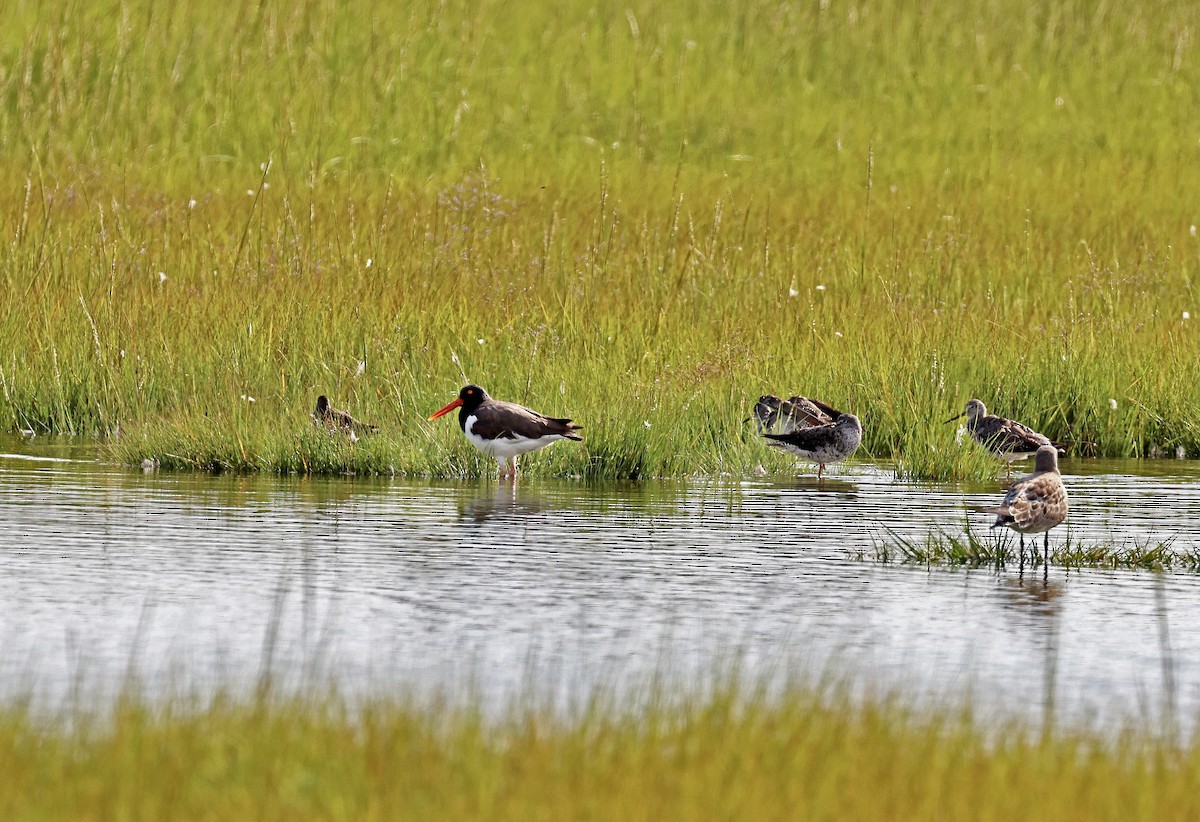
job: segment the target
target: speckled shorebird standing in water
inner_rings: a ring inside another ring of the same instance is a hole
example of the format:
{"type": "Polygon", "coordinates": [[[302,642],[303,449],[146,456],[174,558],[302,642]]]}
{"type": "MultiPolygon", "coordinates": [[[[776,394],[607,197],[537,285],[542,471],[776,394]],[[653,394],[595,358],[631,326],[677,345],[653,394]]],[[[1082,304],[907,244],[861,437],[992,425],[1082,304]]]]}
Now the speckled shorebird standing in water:
{"type": "Polygon", "coordinates": [[[1068,498],[1058,467],[1058,453],[1054,444],[1045,444],[1036,450],[1034,472],[1013,482],[1000,506],[980,508],[981,512],[995,514],[997,518],[991,527],[1007,526],[1020,534],[1020,548],[1022,559],[1024,555],[1024,535],[1028,533],[1044,533],[1044,559],[1047,566],[1049,555],[1049,531],[1064,521],[1068,513],[1068,498]]]}
{"type": "Polygon", "coordinates": [[[765,395],[755,404],[754,415],[759,429],[769,446],[778,448],[802,459],[818,464],[818,479],[822,479],[825,466],[844,460],[856,451],[862,441],[862,425],[855,415],[841,412],[820,401],[798,396],[794,396],[785,401],[771,395],[765,395]]]}
{"type": "Polygon", "coordinates": [[[965,416],[967,420],[966,428],[973,439],[1006,463],[1006,476],[1011,477],[1012,461],[1025,459],[1035,454],[1043,445],[1054,445],[1047,437],[1016,421],[988,413],[985,404],[980,399],[971,399],[966,405],[964,413],[950,418],[947,423],[953,422],[965,416]]]}
{"type": "Polygon", "coordinates": [[[365,423],[355,419],[347,412],[332,407],[325,395],[320,395],[317,399],[315,409],[312,416],[315,425],[327,427],[334,430],[340,430],[348,433],[353,442],[361,434],[376,433],[380,430],[377,426],[365,423]]]}

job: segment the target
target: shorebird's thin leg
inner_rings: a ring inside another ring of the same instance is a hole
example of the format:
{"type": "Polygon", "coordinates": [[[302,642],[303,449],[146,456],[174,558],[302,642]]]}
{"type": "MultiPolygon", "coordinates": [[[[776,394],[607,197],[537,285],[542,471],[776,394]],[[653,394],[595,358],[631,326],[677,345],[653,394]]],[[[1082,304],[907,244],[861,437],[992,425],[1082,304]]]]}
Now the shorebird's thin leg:
{"type": "Polygon", "coordinates": [[[514,455],[511,459],[511,477],[515,480],[518,470],[518,464],[517,466],[518,457],[514,455]]]}
{"type": "Polygon", "coordinates": [[[1044,545],[1044,561],[1047,568],[1049,563],[1049,531],[1045,532],[1044,545]]]}
{"type": "Polygon", "coordinates": [[[507,476],[507,462],[504,458],[496,457],[497,462],[499,467],[499,473],[500,479],[505,479],[507,476]]]}
{"type": "Polygon", "coordinates": [[[822,479],[823,473],[824,468],[825,470],[825,464],[820,462],[818,470],[818,480],[822,479]]]}
{"type": "Polygon", "coordinates": [[[1019,562],[1020,567],[1023,571],[1023,569],[1025,558],[1024,546],[1023,541],[1023,535],[1020,535],[1019,562]]]}

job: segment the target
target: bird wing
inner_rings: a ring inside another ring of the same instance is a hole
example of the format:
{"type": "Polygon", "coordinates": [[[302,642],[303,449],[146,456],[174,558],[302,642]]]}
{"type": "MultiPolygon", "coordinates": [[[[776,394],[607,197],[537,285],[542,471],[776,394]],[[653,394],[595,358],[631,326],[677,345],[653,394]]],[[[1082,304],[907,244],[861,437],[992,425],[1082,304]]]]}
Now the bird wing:
{"type": "Polygon", "coordinates": [[[379,430],[378,426],[366,423],[356,419],[346,411],[327,406],[322,419],[326,424],[349,431],[360,433],[377,433],[379,430]]]}
{"type": "Polygon", "coordinates": [[[502,438],[513,439],[519,436],[529,439],[537,439],[547,436],[556,435],[575,440],[583,439],[576,432],[581,428],[568,418],[551,418],[514,403],[493,400],[481,405],[474,413],[476,421],[472,429],[475,435],[488,439],[502,438]]]}
{"type": "Polygon", "coordinates": [[[814,418],[812,424],[822,424],[835,421],[842,415],[842,412],[823,402],[814,398],[792,397],[791,401],[800,400],[808,404],[809,408],[809,412],[814,418]]]}
{"type": "Polygon", "coordinates": [[[829,443],[830,430],[834,428],[834,422],[821,425],[802,427],[783,433],[775,434],[766,432],[763,436],[770,441],[767,445],[785,444],[793,446],[806,451],[812,451],[829,443]]]}
{"type": "Polygon", "coordinates": [[[761,395],[753,409],[753,417],[760,433],[773,428],[778,419],[782,400],[774,395],[761,395]]]}
{"type": "Polygon", "coordinates": [[[989,511],[998,515],[997,524],[1004,524],[1010,521],[1018,528],[1024,528],[1040,522],[1060,523],[1066,516],[1068,504],[1065,488],[1056,473],[1047,472],[1019,481],[1012,486],[1000,506],[989,511]]]}
{"type": "Polygon", "coordinates": [[[840,412],[820,401],[794,394],[786,401],[772,395],[762,395],[754,407],[754,414],[760,433],[771,431],[780,434],[786,434],[802,428],[824,425],[837,419],[840,412]]]}
{"type": "Polygon", "coordinates": [[[1032,452],[1042,445],[1051,443],[1048,438],[1019,422],[988,414],[977,423],[973,432],[978,441],[988,447],[996,450],[1022,452],[1032,452]]]}

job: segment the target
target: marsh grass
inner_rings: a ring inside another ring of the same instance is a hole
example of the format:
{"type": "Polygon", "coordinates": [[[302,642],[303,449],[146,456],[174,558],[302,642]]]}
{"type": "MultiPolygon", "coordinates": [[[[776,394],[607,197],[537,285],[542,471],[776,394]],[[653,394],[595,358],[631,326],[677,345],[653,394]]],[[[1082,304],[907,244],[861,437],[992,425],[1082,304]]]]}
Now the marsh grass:
{"type": "Polygon", "coordinates": [[[423,418],[471,380],[498,396],[581,421],[589,442],[529,459],[535,473],[621,478],[790,469],[739,427],[759,393],[807,393],[858,413],[865,425],[864,454],[897,459],[905,477],[981,477],[995,472],[940,424],[973,396],[1069,445],[1072,455],[1200,454],[1195,278],[1200,262],[1194,124],[1199,117],[1192,7],[1173,0],[1110,7],[1052,3],[1031,12],[982,0],[923,9],[890,0],[867,7],[636,3],[601,10],[586,4],[226,4],[219,7],[90,1],[41,15],[31,4],[9,9],[0,40],[0,294],[0,426],[111,438],[120,460],[247,470],[369,471],[467,476],[482,465],[423,418]],[[317,393],[385,427],[381,438],[347,449],[301,432],[317,393]]]}
{"type": "MultiPolygon", "coordinates": [[[[1018,536],[1007,529],[978,533],[967,522],[962,532],[942,530],[919,539],[888,531],[884,538],[875,541],[870,553],[872,559],[882,563],[902,563],[974,567],[1001,567],[1021,564],[1018,536]]],[[[1068,568],[1093,568],[1200,571],[1200,546],[1177,546],[1176,540],[1157,541],[1152,539],[1119,542],[1087,541],[1076,538],[1068,531],[1065,539],[1052,539],[1049,559],[1052,565],[1068,568]]],[[[1033,568],[1040,567],[1043,561],[1042,535],[1026,539],[1024,563],[1033,568]]]]}
{"type": "Polygon", "coordinates": [[[73,714],[46,721],[19,704],[0,711],[0,765],[6,773],[0,815],[25,819],[136,818],[267,819],[815,819],[1187,819],[1200,813],[1200,748],[1194,739],[1171,743],[1139,728],[1104,738],[1086,730],[1034,729],[1020,719],[987,728],[962,711],[929,712],[907,707],[897,699],[849,699],[838,688],[797,688],[773,695],[737,688],[717,688],[702,696],[658,701],[635,711],[616,708],[600,697],[574,716],[517,705],[498,718],[443,703],[390,698],[350,708],[335,696],[245,701],[220,697],[207,703],[151,707],[138,698],[124,699],[107,715],[73,714]]]}

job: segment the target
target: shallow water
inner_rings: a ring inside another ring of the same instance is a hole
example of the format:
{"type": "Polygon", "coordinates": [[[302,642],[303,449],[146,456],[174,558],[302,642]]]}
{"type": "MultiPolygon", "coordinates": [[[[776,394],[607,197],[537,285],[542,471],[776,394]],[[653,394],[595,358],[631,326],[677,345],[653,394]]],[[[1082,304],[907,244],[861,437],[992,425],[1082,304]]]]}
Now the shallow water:
{"type": "MultiPolygon", "coordinates": [[[[107,463],[93,447],[0,440],[0,519],[8,533],[0,546],[0,689],[55,705],[71,699],[104,699],[132,677],[151,695],[253,687],[266,670],[284,687],[333,682],[347,694],[471,692],[495,707],[531,691],[570,706],[600,687],[619,693],[642,686],[656,673],[695,687],[736,656],[741,674],[756,681],[832,674],[863,690],[894,691],[916,700],[969,701],[984,715],[1191,729],[1200,700],[1200,575],[1130,571],[1030,571],[885,566],[864,558],[892,532],[921,537],[933,526],[960,533],[967,518],[982,531],[990,517],[965,510],[1000,498],[1001,481],[967,489],[897,482],[889,470],[862,463],[846,466],[819,487],[812,477],[772,477],[751,481],[590,486],[566,481],[417,482],[352,478],[272,478],[139,472],[107,463]]],[[[1200,463],[1067,461],[1062,465],[1073,504],[1070,522],[1052,537],[1125,541],[1175,538],[1175,548],[1192,547],[1200,505],[1200,463]]]]}

